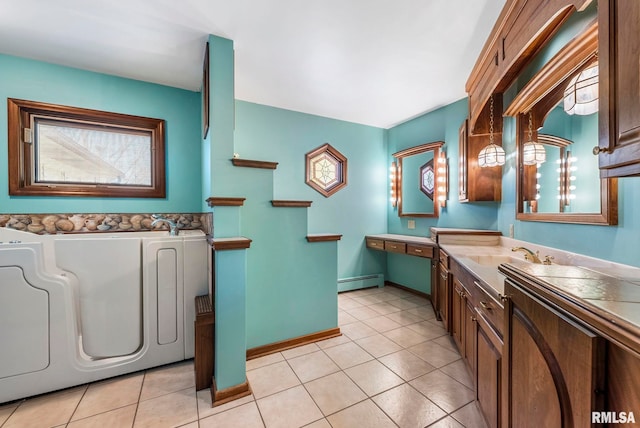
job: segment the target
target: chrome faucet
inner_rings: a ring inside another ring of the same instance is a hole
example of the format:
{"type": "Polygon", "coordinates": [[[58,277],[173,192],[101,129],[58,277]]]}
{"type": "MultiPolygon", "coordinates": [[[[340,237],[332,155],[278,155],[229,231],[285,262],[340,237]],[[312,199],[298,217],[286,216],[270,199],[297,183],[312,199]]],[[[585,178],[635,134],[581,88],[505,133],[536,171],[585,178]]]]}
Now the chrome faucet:
{"type": "Polygon", "coordinates": [[[170,236],[177,236],[179,232],[178,227],[174,221],[170,220],[159,214],[153,214],[151,217],[154,219],[150,226],[154,227],[156,224],[164,222],[169,225],[170,229],[170,236]]]}
{"type": "Polygon", "coordinates": [[[513,252],[520,251],[524,252],[525,254],[524,253],[525,260],[527,260],[533,263],[539,264],[543,264],[539,257],[539,251],[534,252],[527,248],[523,247],[515,247],[511,249],[513,252]]]}

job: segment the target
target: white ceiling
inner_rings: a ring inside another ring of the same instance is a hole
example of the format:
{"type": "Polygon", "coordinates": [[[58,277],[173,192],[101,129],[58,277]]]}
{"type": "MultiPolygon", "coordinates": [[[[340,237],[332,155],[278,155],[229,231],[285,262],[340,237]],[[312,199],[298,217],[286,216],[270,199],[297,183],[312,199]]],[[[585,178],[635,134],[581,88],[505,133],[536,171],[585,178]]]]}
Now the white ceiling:
{"type": "Polygon", "coordinates": [[[237,99],[369,125],[387,128],[464,97],[464,84],[505,0],[109,0],[0,0],[0,52],[105,73],[198,91],[201,85],[201,68],[207,35],[212,34],[235,40],[235,93],[237,99]]]}

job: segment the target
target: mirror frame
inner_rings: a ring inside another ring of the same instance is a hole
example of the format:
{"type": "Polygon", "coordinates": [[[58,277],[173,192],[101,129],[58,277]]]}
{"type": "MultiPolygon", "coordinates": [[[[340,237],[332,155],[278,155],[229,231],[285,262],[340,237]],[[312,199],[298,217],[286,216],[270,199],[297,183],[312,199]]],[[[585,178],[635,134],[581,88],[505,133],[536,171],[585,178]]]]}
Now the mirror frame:
{"type": "MultiPolygon", "coordinates": [[[[402,195],[402,183],[403,159],[407,157],[431,151],[434,151],[434,162],[436,162],[440,155],[440,149],[445,143],[442,141],[437,141],[413,147],[397,152],[392,155],[397,160],[397,172],[395,176],[396,183],[398,214],[399,217],[420,217],[435,218],[439,217],[438,186],[435,186],[433,200],[434,206],[433,213],[409,213],[403,212],[402,195]]],[[[437,184],[438,181],[438,168],[434,167],[434,179],[437,184]]]]}
{"type": "MultiPolygon", "coordinates": [[[[540,69],[522,89],[504,113],[505,116],[516,117],[516,166],[516,219],[530,221],[608,225],[616,225],[618,221],[617,178],[600,179],[600,212],[590,213],[525,213],[523,207],[525,188],[524,171],[525,167],[522,158],[523,145],[528,133],[529,112],[531,111],[534,134],[537,139],[537,130],[541,127],[550,111],[561,99],[564,88],[569,80],[587,65],[597,60],[598,40],[598,26],[596,20],[588,28],[569,42],[540,69]]],[[[604,82],[599,82],[600,88],[604,82]]]]}

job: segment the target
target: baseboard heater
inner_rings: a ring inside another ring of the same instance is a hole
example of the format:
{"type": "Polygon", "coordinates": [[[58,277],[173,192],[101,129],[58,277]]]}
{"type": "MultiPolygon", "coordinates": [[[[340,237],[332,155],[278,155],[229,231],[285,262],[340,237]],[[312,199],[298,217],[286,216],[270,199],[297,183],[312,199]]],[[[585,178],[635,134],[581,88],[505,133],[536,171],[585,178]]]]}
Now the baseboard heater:
{"type": "Polygon", "coordinates": [[[338,279],[337,284],[337,288],[338,292],[348,291],[377,286],[378,287],[384,287],[384,274],[372,274],[361,276],[345,278],[338,279]]]}

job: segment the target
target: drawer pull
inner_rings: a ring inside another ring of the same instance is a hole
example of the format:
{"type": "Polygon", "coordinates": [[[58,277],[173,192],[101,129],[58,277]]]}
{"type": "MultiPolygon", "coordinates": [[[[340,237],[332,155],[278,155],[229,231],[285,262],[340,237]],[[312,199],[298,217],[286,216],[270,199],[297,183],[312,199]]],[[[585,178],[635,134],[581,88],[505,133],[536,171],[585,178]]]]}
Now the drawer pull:
{"type": "Polygon", "coordinates": [[[442,279],[446,281],[447,279],[447,274],[443,273],[440,274],[440,275],[442,279]]]}
{"type": "Polygon", "coordinates": [[[492,310],[492,307],[486,302],[480,301],[480,305],[485,309],[486,309],[490,311],[492,310]]]}
{"type": "Polygon", "coordinates": [[[420,249],[415,249],[413,250],[417,253],[422,253],[422,250],[420,249]]]}

